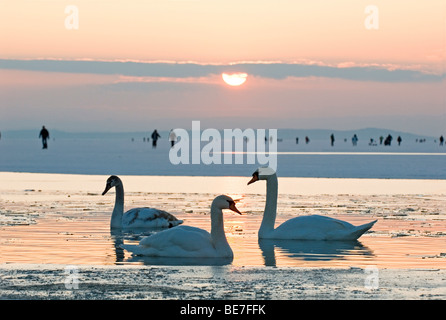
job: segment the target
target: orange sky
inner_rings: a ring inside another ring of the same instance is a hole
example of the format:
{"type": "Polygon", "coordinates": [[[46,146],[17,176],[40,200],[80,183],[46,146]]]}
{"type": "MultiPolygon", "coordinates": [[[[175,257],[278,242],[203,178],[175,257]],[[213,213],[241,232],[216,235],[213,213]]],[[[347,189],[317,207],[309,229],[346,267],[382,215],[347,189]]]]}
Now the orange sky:
{"type": "Polygon", "coordinates": [[[1,47],[0,58],[73,58],[159,60],[209,62],[257,61],[290,61],[305,59],[329,62],[372,62],[420,65],[438,68],[444,63],[446,23],[446,6],[444,0],[416,1],[412,0],[372,1],[351,0],[321,1],[245,0],[179,1],[157,0],[137,1],[111,0],[97,1],[77,0],[69,2],[79,8],[79,30],[68,30],[64,27],[67,15],[64,11],[67,3],[52,1],[3,0],[0,4],[0,39],[1,47]],[[368,4],[374,4],[379,10],[379,30],[367,30],[363,24],[368,15],[363,11],[368,4]]]}
{"type": "Polygon", "coordinates": [[[138,1],[110,0],[37,1],[25,0],[1,0],[0,5],[0,59],[58,59],[157,61],[225,64],[242,61],[279,62],[327,65],[337,68],[374,65],[391,69],[415,70],[443,76],[443,81],[413,81],[385,82],[320,76],[280,79],[248,75],[246,84],[236,88],[226,87],[218,74],[180,78],[127,76],[119,74],[81,74],[19,70],[0,70],[0,128],[21,129],[45,122],[48,126],[71,130],[120,130],[139,129],[160,123],[172,114],[178,115],[178,124],[172,119],[162,125],[166,128],[186,126],[192,119],[235,116],[230,126],[277,127],[302,126],[344,128],[348,126],[396,126],[400,129],[436,134],[443,132],[446,116],[445,75],[446,65],[446,4],[444,0],[372,0],[319,0],[307,1],[285,0],[151,0],[138,1]],[[65,25],[67,4],[75,5],[79,10],[79,30],[68,30],[65,25]],[[379,11],[379,29],[369,31],[364,24],[368,16],[364,9],[372,3],[379,11]],[[408,116],[413,118],[397,123],[401,119],[408,116]]]}

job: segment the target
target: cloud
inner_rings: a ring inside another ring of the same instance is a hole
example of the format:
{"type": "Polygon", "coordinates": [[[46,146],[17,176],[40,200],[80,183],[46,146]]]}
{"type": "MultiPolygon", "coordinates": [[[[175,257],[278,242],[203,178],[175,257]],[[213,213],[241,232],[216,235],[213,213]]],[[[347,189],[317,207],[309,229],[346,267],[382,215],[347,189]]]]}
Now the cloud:
{"type": "Polygon", "coordinates": [[[359,65],[349,62],[340,63],[336,65],[328,65],[318,62],[301,61],[294,63],[270,62],[244,62],[228,64],[203,64],[192,62],[177,63],[171,62],[109,61],[75,60],[16,60],[0,59],[0,69],[7,69],[50,72],[79,73],[109,75],[119,75],[125,77],[128,81],[133,78],[137,82],[143,79],[149,80],[177,78],[179,79],[206,78],[226,72],[244,72],[251,76],[274,79],[285,79],[291,77],[317,77],[334,78],[358,81],[393,82],[438,82],[444,80],[444,75],[427,73],[414,69],[392,65],[359,65]]]}
{"type": "MultiPolygon", "coordinates": [[[[333,128],[362,126],[389,127],[415,127],[412,131],[440,133],[444,128],[444,81],[413,81],[409,82],[357,81],[326,76],[329,72],[346,71],[353,73],[358,69],[363,73],[372,68],[358,65],[326,66],[321,63],[313,65],[273,63],[242,63],[223,65],[203,65],[195,63],[178,64],[160,61],[154,73],[154,64],[132,62],[132,68],[125,68],[128,62],[94,62],[79,61],[74,64],[60,60],[56,65],[47,60],[43,65],[34,60],[32,64],[9,63],[8,67],[0,71],[0,129],[32,128],[43,123],[49,127],[63,130],[122,131],[144,130],[151,128],[189,127],[192,120],[202,120],[204,126],[219,128],[247,127],[262,128],[305,127],[309,126],[333,128]],[[229,72],[233,70],[245,70],[250,75],[246,84],[238,89],[224,85],[220,72],[229,72]],[[164,69],[173,70],[169,75],[164,69]],[[194,70],[195,78],[188,69],[194,70]],[[17,71],[11,67],[23,68],[17,71]],[[177,68],[186,65],[186,69],[177,68]]],[[[5,65],[5,61],[0,61],[1,66],[5,65]]]]}

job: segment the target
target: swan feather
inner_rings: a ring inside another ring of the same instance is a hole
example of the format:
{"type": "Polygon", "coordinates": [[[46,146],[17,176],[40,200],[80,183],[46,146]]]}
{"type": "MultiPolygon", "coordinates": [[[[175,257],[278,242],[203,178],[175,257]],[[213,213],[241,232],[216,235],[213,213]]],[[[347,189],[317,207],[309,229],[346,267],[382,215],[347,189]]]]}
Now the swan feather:
{"type": "Polygon", "coordinates": [[[126,227],[136,228],[143,227],[151,227],[156,228],[171,227],[176,226],[182,223],[183,221],[178,219],[171,214],[165,211],[153,208],[145,207],[140,208],[134,208],[129,210],[123,215],[122,222],[123,226],[126,227]]]}

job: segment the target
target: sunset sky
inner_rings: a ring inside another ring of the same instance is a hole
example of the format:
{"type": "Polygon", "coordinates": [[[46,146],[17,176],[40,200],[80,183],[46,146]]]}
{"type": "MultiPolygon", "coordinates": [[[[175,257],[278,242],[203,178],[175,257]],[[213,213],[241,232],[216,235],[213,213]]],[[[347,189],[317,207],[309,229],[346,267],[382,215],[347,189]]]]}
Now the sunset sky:
{"type": "Polygon", "coordinates": [[[192,120],[202,120],[202,127],[231,128],[312,128],[347,129],[378,127],[431,135],[446,134],[446,2],[442,0],[417,1],[413,0],[334,1],[258,0],[131,0],[59,1],[1,0],[0,5],[0,131],[37,128],[44,124],[49,128],[71,131],[135,131],[181,127],[189,130],[192,120]],[[247,73],[246,82],[239,86],[230,86],[223,81],[221,73],[247,73]],[[71,5],[78,9],[78,29],[71,29],[75,11],[65,9],[71,5]],[[369,4],[378,10],[376,15],[365,11],[369,4]],[[377,28],[370,27],[377,17],[377,28]]]}

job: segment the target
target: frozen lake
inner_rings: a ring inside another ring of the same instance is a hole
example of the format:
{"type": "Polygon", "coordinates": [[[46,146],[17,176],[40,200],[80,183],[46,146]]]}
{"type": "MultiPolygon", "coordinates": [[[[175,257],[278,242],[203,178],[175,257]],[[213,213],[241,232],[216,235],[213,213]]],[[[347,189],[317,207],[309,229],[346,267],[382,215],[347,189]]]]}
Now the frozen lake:
{"type": "MultiPolygon", "coordinates": [[[[248,176],[255,170],[258,164],[248,164],[245,154],[243,164],[183,164],[173,165],[169,159],[170,145],[166,138],[159,140],[157,149],[152,148],[151,142],[143,141],[142,137],[135,136],[134,140],[127,138],[78,138],[62,138],[49,141],[49,149],[42,151],[40,139],[0,139],[0,172],[18,172],[123,175],[209,176],[248,176]]],[[[301,141],[298,145],[293,139],[284,140],[277,143],[277,171],[279,176],[284,177],[362,178],[406,179],[446,179],[446,146],[440,146],[432,140],[422,143],[411,141],[404,141],[400,147],[395,143],[390,146],[379,145],[370,147],[367,141],[360,141],[354,148],[350,141],[337,141],[332,148],[327,140],[315,140],[307,144],[301,141]]]]}
{"type": "Polygon", "coordinates": [[[258,241],[257,233],[261,222],[265,201],[265,183],[261,182],[247,186],[248,177],[121,176],[126,192],[125,208],[151,206],[165,210],[184,220],[184,224],[210,230],[209,205],[217,194],[226,194],[240,200],[237,205],[242,215],[226,212],[224,218],[226,236],[234,252],[234,261],[199,259],[174,259],[134,257],[127,251],[120,248],[121,244],[137,244],[142,236],[133,232],[118,234],[110,232],[110,218],[115,199],[113,191],[105,196],[101,195],[107,176],[16,173],[0,173],[0,232],[2,236],[0,243],[0,263],[33,263],[111,265],[115,264],[178,265],[190,265],[227,264],[240,267],[244,266],[319,267],[359,267],[376,266],[380,268],[446,268],[446,257],[444,249],[446,222],[444,195],[446,191],[445,180],[355,179],[279,178],[278,218],[277,225],[296,216],[318,214],[334,217],[358,225],[375,220],[379,220],[371,230],[356,241],[258,241]]]}

